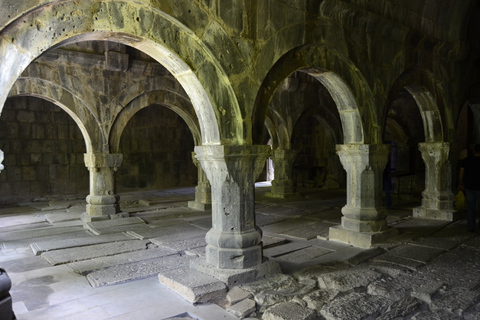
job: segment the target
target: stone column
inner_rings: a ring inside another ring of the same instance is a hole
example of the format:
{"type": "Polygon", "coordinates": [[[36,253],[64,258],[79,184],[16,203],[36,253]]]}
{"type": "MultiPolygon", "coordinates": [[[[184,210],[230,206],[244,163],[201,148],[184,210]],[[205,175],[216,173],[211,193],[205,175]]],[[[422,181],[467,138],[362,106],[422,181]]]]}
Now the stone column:
{"type": "Polygon", "coordinates": [[[119,200],[119,196],[116,192],[114,174],[117,168],[121,165],[123,158],[123,154],[111,154],[87,153],[84,157],[86,167],[90,170],[90,193],[85,200],[87,201],[86,212],[82,216],[82,221],[87,222],[111,219],[122,217],[125,215],[120,214],[119,200]]]}
{"type": "Polygon", "coordinates": [[[388,227],[385,217],[386,217],[385,208],[382,207],[382,183],[383,171],[388,160],[389,149],[390,145],[367,145],[350,144],[346,145],[337,145],[337,153],[344,168],[347,174],[347,203],[342,209],[343,215],[341,225],[330,228],[329,239],[351,244],[358,247],[368,248],[373,244],[384,240],[395,234],[395,230],[388,227]]]}
{"type": "Polygon", "coordinates": [[[295,185],[293,179],[293,164],[295,160],[296,155],[298,154],[298,150],[287,150],[275,149],[271,158],[274,165],[274,179],[272,182],[271,192],[267,193],[266,195],[271,197],[280,198],[286,198],[290,197],[295,196],[295,185]]]}
{"type": "Polygon", "coordinates": [[[413,215],[416,218],[437,219],[441,220],[454,221],[455,217],[453,206],[453,200],[454,196],[451,190],[451,166],[448,158],[449,154],[450,144],[446,142],[419,143],[419,149],[425,164],[425,189],[422,194],[422,203],[421,207],[414,208],[413,215]]]}
{"type": "Polygon", "coordinates": [[[188,201],[188,207],[195,209],[204,211],[211,209],[211,186],[204,171],[201,166],[200,161],[194,156],[196,156],[195,152],[192,152],[192,157],[194,165],[196,166],[198,171],[197,175],[198,179],[198,183],[195,189],[195,201],[188,201]]]}
{"type": "Polygon", "coordinates": [[[261,172],[270,151],[270,146],[233,146],[210,145],[195,147],[196,156],[210,181],[212,194],[212,227],[206,235],[206,264],[222,269],[246,269],[262,263],[262,256],[261,231],[255,226],[254,195],[254,187],[255,179],[261,172]]]}

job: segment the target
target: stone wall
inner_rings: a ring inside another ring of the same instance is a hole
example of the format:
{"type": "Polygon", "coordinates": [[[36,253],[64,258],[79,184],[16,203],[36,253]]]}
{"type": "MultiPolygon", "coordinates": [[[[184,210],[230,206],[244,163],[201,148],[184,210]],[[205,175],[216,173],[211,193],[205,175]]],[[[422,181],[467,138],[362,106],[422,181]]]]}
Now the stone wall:
{"type": "Polygon", "coordinates": [[[30,97],[14,97],[8,99],[0,118],[0,127],[5,129],[0,131],[0,148],[5,152],[4,169],[0,174],[0,203],[11,203],[21,201],[29,201],[42,196],[54,195],[58,196],[67,195],[76,195],[84,197],[88,194],[89,182],[89,175],[84,163],[85,144],[81,133],[76,124],[66,112],[46,100],[30,97]]]}
{"type": "Polygon", "coordinates": [[[127,124],[121,138],[120,152],[124,154],[124,161],[116,174],[117,192],[130,191],[140,189],[160,189],[169,187],[190,186],[196,186],[197,170],[193,163],[191,155],[194,148],[193,138],[184,120],[171,110],[161,106],[150,106],[139,111],[127,124]]]}

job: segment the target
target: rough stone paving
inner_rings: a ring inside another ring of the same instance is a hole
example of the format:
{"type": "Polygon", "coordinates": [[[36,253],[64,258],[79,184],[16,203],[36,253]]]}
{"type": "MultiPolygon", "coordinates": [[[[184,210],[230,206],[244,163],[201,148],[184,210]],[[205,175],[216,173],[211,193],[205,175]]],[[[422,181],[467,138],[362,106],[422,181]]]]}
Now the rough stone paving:
{"type": "MultiPolygon", "coordinates": [[[[36,265],[66,264],[71,272],[84,275],[92,287],[102,287],[148,278],[172,289],[192,303],[217,304],[236,318],[277,320],[314,319],[342,320],[347,319],[413,319],[480,319],[480,234],[466,232],[466,220],[443,223],[412,218],[408,203],[389,212],[389,223],[400,232],[395,239],[368,249],[361,249],[337,242],[324,240],[323,235],[313,239],[298,237],[294,231],[300,227],[303,218],[305,227],[326,223],[333,218],[332,210],[340,217],[341,195],[332,192],[328,208],[322,207],[323,200],[301,199],[302,206],[291,218],[283,213],[295,208],[296,200],[272,200],[262,196],[268,188],[257,190],[257,214],[264,216],[265,257],[279,264],[283,273],[274,272],[257,281],[229,285],[191,268],[192,261],[201,261],[205,245],[204,236],[208,230],[201,221],[209,218],[210,211],[195,211],[185,207],[192,196],[187,194],[172,207],[166,206],[156,216],[147,205],[135,207],[129,219],[88,223],[84,233],[78,234],[83,222],[65,216],[65,220],[45,224],[45,215],[19,207],[18,225],[2,225],[0,237],[3,250],[31,245],[31,257],[20,259],[14,257],[1,263],[17,280],[22,272],[34,269],[36,265]],[[311,204],[305,209],[305,201],[311,204]]],[[[18,280],[12,288],[13,299],[32,299],[19,292],[25,285],[18,280]]],[[[169,202],[168,194],[159,192],[156,203],[169,202]]],[[[61,217],[65,209],[51,209],[48,214],[61,217]]],[[[201,319],[185,312],[179,319],[201,319]]],[[[45,287],[39,284],[31,289],[33,293],[45,287]]],[[[35,310],[35,304],[26,302],[27,306],[35,310]]],[[[128,211],[130,204],[124,203],[122,208],[128,211]]],[[[82,213],[79,206],[78,218],[82,213]]]]}

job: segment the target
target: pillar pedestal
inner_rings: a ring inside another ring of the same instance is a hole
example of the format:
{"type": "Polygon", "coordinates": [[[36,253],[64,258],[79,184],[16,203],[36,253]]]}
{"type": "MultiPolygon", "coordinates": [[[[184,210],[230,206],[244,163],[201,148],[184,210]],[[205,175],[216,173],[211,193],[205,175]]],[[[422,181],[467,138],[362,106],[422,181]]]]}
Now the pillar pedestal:
{"type": "Polygon", "coordinates": [[[275,149],[271,158],[274,165],[274,180],[272,180],[272,184],[271,191],[265,194],[266,196],[276,198],[283,198],[281,199],[290,198],[296,196],[296,189],[295,184],[292,178],[293,176],[293,164],[295,160],[296,155],[298,154],[298,150],[285,150],[275,149]]]}
{"type": "Polygon", "coordinates": [[[389,149],[390,145],[362,145],[352,144],[350,145],[337,145],[337,153],[344,168],[347,174],[347,203],[342,209],[343,215],[341,225],[331,227],[329,233],[329,239],[346,243],[359,247],[366,248],[370,247],[375,243],[382,242],[396,234],[396,230],[387,226],[385,208],[381,206],[382,188],[382,174],[388,160],[389,149]]]}
{"type": "Polygon", "coordinates": [[[451,167],[448,158],[449,154],[450,144],[446,142],[431,142],[427,143],[419,143],[419,149],[425,164],[425,189],[422,194],[422,206],[413,209],[413,218],[434,219],[450,221],[454,221],[459,219],[461,215],[456,212],[453,208],[453,203],[454,195],[451,189],[451,167]]]}
{"type": "Polygon", "coordinates": [[[211,200],[211,186],[205,173],[203,170],[199,161],[195,156],[195,152],[192,152],[192,157],[194,165],[197,167],[198,173],[197,172],[198,179],[198,183],[195,189],[195,201],[188,201],[188,207],[194,209],[203,211],[212,209],[211,200]]]}
{"type": "Polygon", "coordinates": [[[212,227],[206,236],[206,262],[211,266],[222,269],[246,269],[262,263],[263,256],[260,229],[255,226],[254,195],[254,185],[255,179],[260,173],[270,152],[270,146],[233,146],[210,145],[195,147],[196,157],[199,161],[211,184],[212,198],[212,227]]]}
{"type": "Polygon", "coordinates": [[[121,164],[123,159],[123,154],[105,154],[87,153],[84,157],[86,166],[89,170],[90,174],[90,193],[86,198],[87,204],[86,211],[81,217],[82,221],[87,222],[119,218],[129,215],[120,213],[119,201],[120,197],[116,193],[115,186],[114,173],[121,164]]]}

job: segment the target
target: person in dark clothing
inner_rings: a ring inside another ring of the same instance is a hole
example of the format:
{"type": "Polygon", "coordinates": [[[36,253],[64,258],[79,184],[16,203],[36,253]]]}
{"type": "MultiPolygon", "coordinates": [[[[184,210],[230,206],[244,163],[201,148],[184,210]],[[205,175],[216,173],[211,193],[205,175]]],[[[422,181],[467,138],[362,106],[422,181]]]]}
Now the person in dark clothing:
{"type": "Polygon", "coordinates": [[[461,164],[459,180],[459,190],[464,191],[466,199],[467,211],[467,225],[469,231],[474,232],[476,227],[477,207],[480,203],[480,144],[476,144],[474,148],[474,153],[472,157],[467,157],[461,164]]]}

